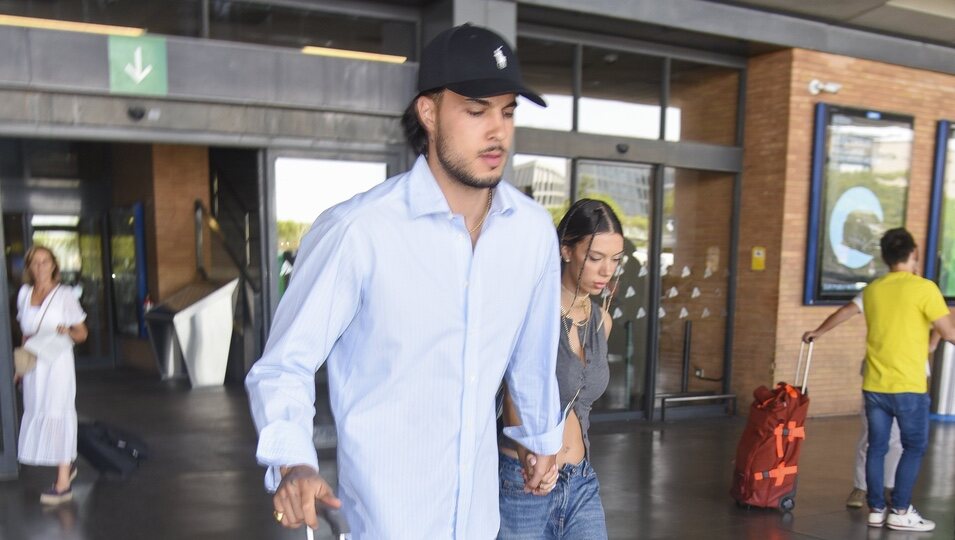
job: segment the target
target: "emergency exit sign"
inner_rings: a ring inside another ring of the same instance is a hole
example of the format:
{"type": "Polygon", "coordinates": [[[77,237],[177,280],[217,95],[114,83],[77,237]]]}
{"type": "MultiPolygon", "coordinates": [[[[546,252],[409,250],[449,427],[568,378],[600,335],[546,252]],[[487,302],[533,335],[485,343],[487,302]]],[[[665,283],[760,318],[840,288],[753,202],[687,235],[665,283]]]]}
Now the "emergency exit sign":
{"type": "Polygon", "coordinates": [[[166,39],[159,37],[135,37],[109,36],[108,50],[109,60],[110,92],[115,93],[166,96],[168,92],[167,60],[166,39]]]}

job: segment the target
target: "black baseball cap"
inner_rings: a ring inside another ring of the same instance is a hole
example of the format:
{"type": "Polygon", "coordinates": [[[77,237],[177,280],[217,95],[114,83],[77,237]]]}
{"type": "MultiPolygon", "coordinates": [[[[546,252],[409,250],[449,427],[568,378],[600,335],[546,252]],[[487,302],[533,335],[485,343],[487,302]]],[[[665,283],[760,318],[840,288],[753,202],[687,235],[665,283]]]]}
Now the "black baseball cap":
{"type": "Polygon", "coordinates": [[[545,108],[547,103],[536,93],[524,86],[518,60],[512,49],[501,36],[485,28],[464,24],[441,32],[422,50],[417,87],[419,93],[445,88],[466,97],[480,98],[509,93],[517,93],[545,108]]]}

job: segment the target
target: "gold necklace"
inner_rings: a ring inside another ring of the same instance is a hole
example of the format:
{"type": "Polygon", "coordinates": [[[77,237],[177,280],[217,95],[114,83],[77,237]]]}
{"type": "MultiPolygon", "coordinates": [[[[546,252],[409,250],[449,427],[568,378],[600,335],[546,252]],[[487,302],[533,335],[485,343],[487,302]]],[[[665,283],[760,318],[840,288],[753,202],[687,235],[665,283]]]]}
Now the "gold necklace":
{"type": "Polygon", "coordinates": [[[471,228],[468,229],[469,234],[473,235],[475,231],[479,229],[482,226],[488,215],[491,207],[492,200],[493,188],[489,188],[488,191],[487,205],[486,206],[485,212],[477,224],[471,228]]]}
{"type": "Polygon", "coordinates": [[[589,298],[589,295],[577,296],[576,293],[571,291],[562,283],[561,288],[565,291],[569,293],[573,296],[573,300],[571,301],[572,307],[577,306],[582,308],[586,306],[586,303],[589,298]]]}
{"type": "Polygon", "coordinates": [[[582,321],[576,321],[570,317],[570,310],[564,308],[562,304],[560,307],[562,325],[564,329],[571,351],[582,357],[588,335],[587,329],[592,315],[592,309],[588,309],[586,315],[582,321]],[[571,327],[584,329],[583,338],[579,339],[579,349],[575,351],[571,339],[571,327]],[[571,324],[568,326],[567,319],[571,319],[571,324]]]}

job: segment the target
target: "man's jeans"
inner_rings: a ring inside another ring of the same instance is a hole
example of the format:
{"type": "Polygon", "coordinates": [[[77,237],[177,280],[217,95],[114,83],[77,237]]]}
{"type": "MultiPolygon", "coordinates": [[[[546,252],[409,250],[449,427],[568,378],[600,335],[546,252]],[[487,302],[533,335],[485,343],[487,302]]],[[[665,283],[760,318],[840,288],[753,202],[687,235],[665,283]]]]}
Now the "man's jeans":
{"type": "Polygon", "coordinates": [[[604,510],[599,495],[599,485],[595,472],[586,459],[576,465],[565,464],[561,467],[556,487],[546,497],[523,493],[524,484],[519,461],[509,456],[499,454],[501,527],[498,540],[533,540],[552,539],[575,540],[607,540],[607,535],[604,510]]]}
{"type": "Polygon", "coordinates": [[[870,508],[877,509],[887,508],[884,496],[884,461],[888,448],[890,432],[893,418],[897,420],[900,430],[903,452],[898,464],[891,504],[894,509],[905,510],[910,506],[912,492],[928,442],[929,424],[929,407],[930,399],[928,393],[903,393],[892,394],[863,391],[869,432],[869,444],[866,463],[867,501],[870,508]]]}

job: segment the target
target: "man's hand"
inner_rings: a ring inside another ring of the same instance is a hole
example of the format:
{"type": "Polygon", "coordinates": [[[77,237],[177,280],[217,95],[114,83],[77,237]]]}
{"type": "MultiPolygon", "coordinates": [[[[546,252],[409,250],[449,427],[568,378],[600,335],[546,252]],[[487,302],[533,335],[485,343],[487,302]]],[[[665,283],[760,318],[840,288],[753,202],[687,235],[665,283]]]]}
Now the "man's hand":
{"type": "Polygon", "coordinates": [[[303,523],[313,529],[317,529],[319,524],[316,509],[316,501],[336,509],[341,507],[341,502],[335,496],[330,486],[319,474],[315,469],[306,465],[297,465],[287,468],[282,468],[283,477],[273,497],[274,515],[276,520],[280,522],[285,528],[299,528],[303,523]]]}
{"type": "Polygon", "coordinates": [[[549,494],[551,490],[555,487],[558,477],[558,473],[556,459],[556,455],[540,456],[532,453],[528,453],[524,460],[525,493],[531,493],[535,495],[542,496],[549,494]]]}
{"type": "Polygon", "coordinates": [[[808,331],[803,334],[802,339],[803,342],[808,343],[812,342],[822,335],[822,333],[815,331],[808,331]]]}

